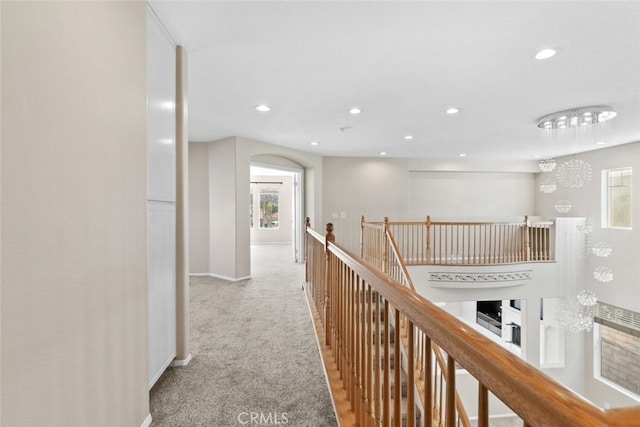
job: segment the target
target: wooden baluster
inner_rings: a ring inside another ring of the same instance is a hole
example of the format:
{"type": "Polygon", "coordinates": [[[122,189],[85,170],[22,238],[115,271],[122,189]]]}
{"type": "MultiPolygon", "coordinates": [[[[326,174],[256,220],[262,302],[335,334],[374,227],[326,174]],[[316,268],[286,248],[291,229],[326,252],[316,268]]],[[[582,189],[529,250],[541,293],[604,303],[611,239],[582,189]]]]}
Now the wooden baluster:
{"type": "Polygon", "coordinates": [[[395,322],[394,327],[394,391],[394,423],[395,427],[401,427],[401,359],[401,352],[400,348],[401,332],[401,325],[400,312],[394,307],[394,318],[395,322]]]}
{"type": "Polygon", "coordinates": [[[437,408],[438,414],[438,421],[439,419],[438,425],[443,425],[444,414],[445,412],[443,409],[444,406],[443,401],[443,391],[444,373],[441,368],[438,369],[439,375],[439,379],[438,400],[438,404],[437,408]]]}
{"type": "Polygon", "coordinates": [[[430,240],[431,233],[430,235],[431,229],[431,220],[430,216],[427,216],[426,223],[426,263],[428,264],[432,264],[434,263],[431,257],[431,238],[430,240]]]}
{"type": "Polygon", "coordinates": [[[433,420],[434,416],[433,411],[433,387],[432,374],[433,376],[432,367],[432,353],[431,340],[425,333],[424,340],[424,413],[424,427],[433,427],[433,420]]]}
{"type": "Polygon", "coordinates": [[[373,425],[373,418],[374,420],[372,409],[373,391],[372,382],[373,374],[372,361],[373,363],[372,354],[373,354],[372,349],[373,330],[372,325],[373,318],[372,317],[373,290],[369,284],[368,286],[367,295],[366,328],[366,350],[365,354],[366,378],[366,397],[365,401],[366,407],[366,425],[371,426],[373,425]]]}
{"type": "Polygon", "coordinates": [[[454,427],[456,410],[455,405],[456,378],[455,367],[455,361],[451,355],[447,354],[447,367],[446,386],[445,411],[446,409],[445,423],[446,427],[454,427]]]}
{"type": "Polygon", "coordinates": [[[530,251],[529,230],[529,223],[528,216],[524,216],[524,241],[523,245],[524,257],[524,261],[530,261],[530,251]]]}
{"type": "Polygon", "coordinates": [[[356,300],[357,294],[356,284],[354,278],[356,273],[352,273],[352,277],[350,277],[350,308],[349,321],[350,325],[349,332],[350,336],[349,343],[349,352],[350,374],[349,386],[348,393],[352,411],[355,412],[356,392],[357,383],[356,372],[356,340],[357,298],[356,300]]]}
{"type": "Polygon", "coordinates": [[[383,426],[390,426],[390,371],[391,367],[390,360],[390,313],[388,301],[385,298],[384,305],[384,329],[383,331],[384,337],[383,341],[384,345],[383,386],[383,426]]]}
{"type": "MultiPolygon", "coordinates": [[[[331,267],[331,257],[327,257],[327,271],[325,287],[324,303],[324,313],[326,321],[325,326],[325,344],[330,346],[330,342],[333,325],[332,325],[328,316],[330,312],[330,304],[331,306],[329,291],[333,278],[331,267]]],[[[326,226],[325,247],[325,252],[329,255],[329,244],[335,242],[335,237],[333,233],[334,227],[332,223],[328,223],[326,226]]]]}
{"type": "Polygon", "coordinates": [[[481,383],[479,383],[478,399],[478,427],[489,427],[489,420],[488,397],[488,389],[481,383]]]}
{"type": "Polygon", "coordinates": [[[388,217],[384,217],[384,228],[382,237],[383,247],[382,261],[383,261],[381,270],[387,274],[389,271],[389,252],[387,236],[388,235],[389,219],[388,217]]]}
{"type": "Polygon", "coordinates": [[[361,219],[360,248],[360,255],[363,259],[365,252],[364,248],[365,234],[365,219],[364,215],[361,215],[361,219]]]}
{"type": "Polygon", "coordinates": [[[379,425],[381,417],[381,407],[380,403],[381,397],[381,382],[380,367],[382,362],[380,349],[382,344],[381,341],[380,321],[381,317],[380,296],[376,291],[375,308],[375,335],[374,358],[373,356],[374,364],[374,381],[375,385],[374,392],[374,417],[375,425],[379,425]]]}
{"type": "Polygon", "coordinates": [[[415,427],[415,387],[414,344],[414,335],[415,335],[413,322],[407,319],[407,336],[408,340],[407,359],[407,414],[407,427],[415,427]]]}

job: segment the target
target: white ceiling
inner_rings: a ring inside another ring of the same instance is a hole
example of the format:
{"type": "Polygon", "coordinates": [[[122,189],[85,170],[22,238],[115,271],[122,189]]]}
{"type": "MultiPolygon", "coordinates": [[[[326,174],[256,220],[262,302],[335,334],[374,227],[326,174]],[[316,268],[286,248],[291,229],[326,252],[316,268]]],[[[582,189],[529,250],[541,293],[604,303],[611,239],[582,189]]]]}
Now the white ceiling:
{"type": "Polygon", "coordinates": [[[189,56],[189,129],[191,141],[210,141],[235,135],[329,156],[376,156],[383,150],[391,157],[453,158],[464,152],[469,158],[532,159],[536,155],[558,155],[598,148],[587,137],[554,143],[546,142],[536,124],[540,117],[559,110],[592,105],[611,105],[619,115],[608,123],[607,146],[640,141],[640,2],[592,1],[502,1],[344,2],[340,1],[284,2],[150,1],[153,9],[177,43],[185,47],[189,56]],[[534,60],[536,51],[553,46],[559,53],[545,61],[534,60]],[[273,108],[270,113],[258,113],[253,106],[264,102],[273,108]],[[460,107],[460,113],[452,117],[444,112],[450,105],[460,107]],[[347,113],[355,105],[363,110],[357,117],[347,113]],[[403,139],[408,133],[415,137],[410,141],[403,139]]]}

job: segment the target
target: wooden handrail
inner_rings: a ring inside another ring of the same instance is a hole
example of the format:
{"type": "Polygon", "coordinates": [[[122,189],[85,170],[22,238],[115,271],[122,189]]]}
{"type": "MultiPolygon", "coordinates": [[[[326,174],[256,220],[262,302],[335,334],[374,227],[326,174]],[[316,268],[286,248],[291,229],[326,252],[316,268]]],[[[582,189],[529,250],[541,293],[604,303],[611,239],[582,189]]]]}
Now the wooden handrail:
{"type": "MultiPolygon", "coordinates": [[[[333,317],[340,320],[343,313],[353,326],[355,312],[356,327],[349,333],[371,333],[373,327],[362,313],[366,313],[363,303],[374,294],[379,296],[393,314],[385,312],[385,327],[390,317],[395,318],[397,326],[401,316],[446,352],[449,358],[448,367],[457,362],[519,416],[527,426],[640,426],[640,407],[634,407],[604,411],[591,404],[504,348],[468,326],[453,316],[391,278],[379,269],[359,258],[337,243],[327,242],[325,248],[333,261],[331,274],[327,276],[328,299],[335,298],[333,317]],[[340,301],[341,296],[346,296],[347,300],[340,301]]],[[[372,364],[363,360],[372,359],[370,348],[362,336],[354,336],[349,341],[359,353],[362,360],[353,359],[353,381],[356,386],[357,408],[362,417],[360,425],[370,425],[369,410],[363,410],[362,406],[370,403],[363,395],[362,386],[368,386],[366,373],[361,370],[370,368],[372,364]]],[[[341,340],[341,336],[336,335],[334,339],[341,340]]],[[[316,236],[308,234],[311,240],[316,236]]],[[[338,328],[346,325],[333,325],[338,328]]]]}

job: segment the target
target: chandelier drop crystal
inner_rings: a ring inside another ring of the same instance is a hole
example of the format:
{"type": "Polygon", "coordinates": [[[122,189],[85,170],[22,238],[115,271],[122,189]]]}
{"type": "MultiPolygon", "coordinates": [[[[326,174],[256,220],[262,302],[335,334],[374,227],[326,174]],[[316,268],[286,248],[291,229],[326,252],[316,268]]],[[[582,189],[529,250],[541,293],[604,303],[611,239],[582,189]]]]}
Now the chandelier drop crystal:
{"type": "Polygon", "coordinates": [[[541,182],[539,188],[542,193],[549,194],[555,192],[557,188],[557,186],[554,180],[550,179],[546,179],[541,182]]]}
{"type": "Polygon", "coordinates": [[[592,106],[590,107],[583,107],[561,111],[547,115],[539,119],[538,128],[545,130],[560,130],[598,124],[609,120],[616,117],[617,113],[609,106],[592,106]]]}
{"type": "Polygon", "coordinates": [[[591,164],[582,160],[572,159],[566,162],[565,162],[558,167],[556,174],[558,182],[569,188],[578,188],[582,187],[591,180],[592,174],[591,164]]]}
{"type": "Polygon", "coordinates": [[[593,326],[593,309],[597,302],[597,296],[590,290],[584,289],[579,292],[576,298],[577,302],[572,302],[561,305],[560,309],[554,316],[559,323],[561,328],[575,333],[583,331],[590,331],[593,326]]]}
{"type": "Polygon", "coordinates": [[[592,250],[593,254],[599,257],[608,257],[612,252],[612,248],[605,242],[601,242],[597,243],[592,246],[592,250]]]}
{"type": "Polygon", "coordinates": [[[593,275],[596,280],[603,283],[607,283],[612,281],[613,279],[613,271],[609,268],[605,266],[601,266],[594,269],[593,275]]]}
{"type": "Polygon", "coordinates": [[[568,213],[570,210],[572,206],[570,201],[566,200],[559,200],[554,204],[555,210],[559,213],[568,213]]]}
{"type": "Polygon", "coordinates": [[[549,172],[553,171],[556,167],[556,160],[552,158],[546,158],[542,160],[541,160],[538,165],[540,170],[543,172],[549,172]]]}

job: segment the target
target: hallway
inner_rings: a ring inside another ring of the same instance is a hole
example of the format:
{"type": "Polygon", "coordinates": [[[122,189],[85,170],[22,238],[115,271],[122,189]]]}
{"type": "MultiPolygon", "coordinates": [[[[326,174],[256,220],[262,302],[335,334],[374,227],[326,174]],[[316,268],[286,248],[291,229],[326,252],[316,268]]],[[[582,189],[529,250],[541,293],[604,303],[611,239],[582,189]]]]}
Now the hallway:
{"type": "Polygon", "coordinates": [[[252,279],[234,282],[208,277],[192,277],[190,281],[191,301],[191,340],[193,361],[186,367],[168,369],[150,392],[153,427],[229,426],[250,424],[252,417],[263,424],[285,424],[295,426],[333,426],[337,424],[318,351],[312,323],[301,287],[304,275],[304,266],[293,263],[290,245],[253,245],[252,250],[252,279]]]}

